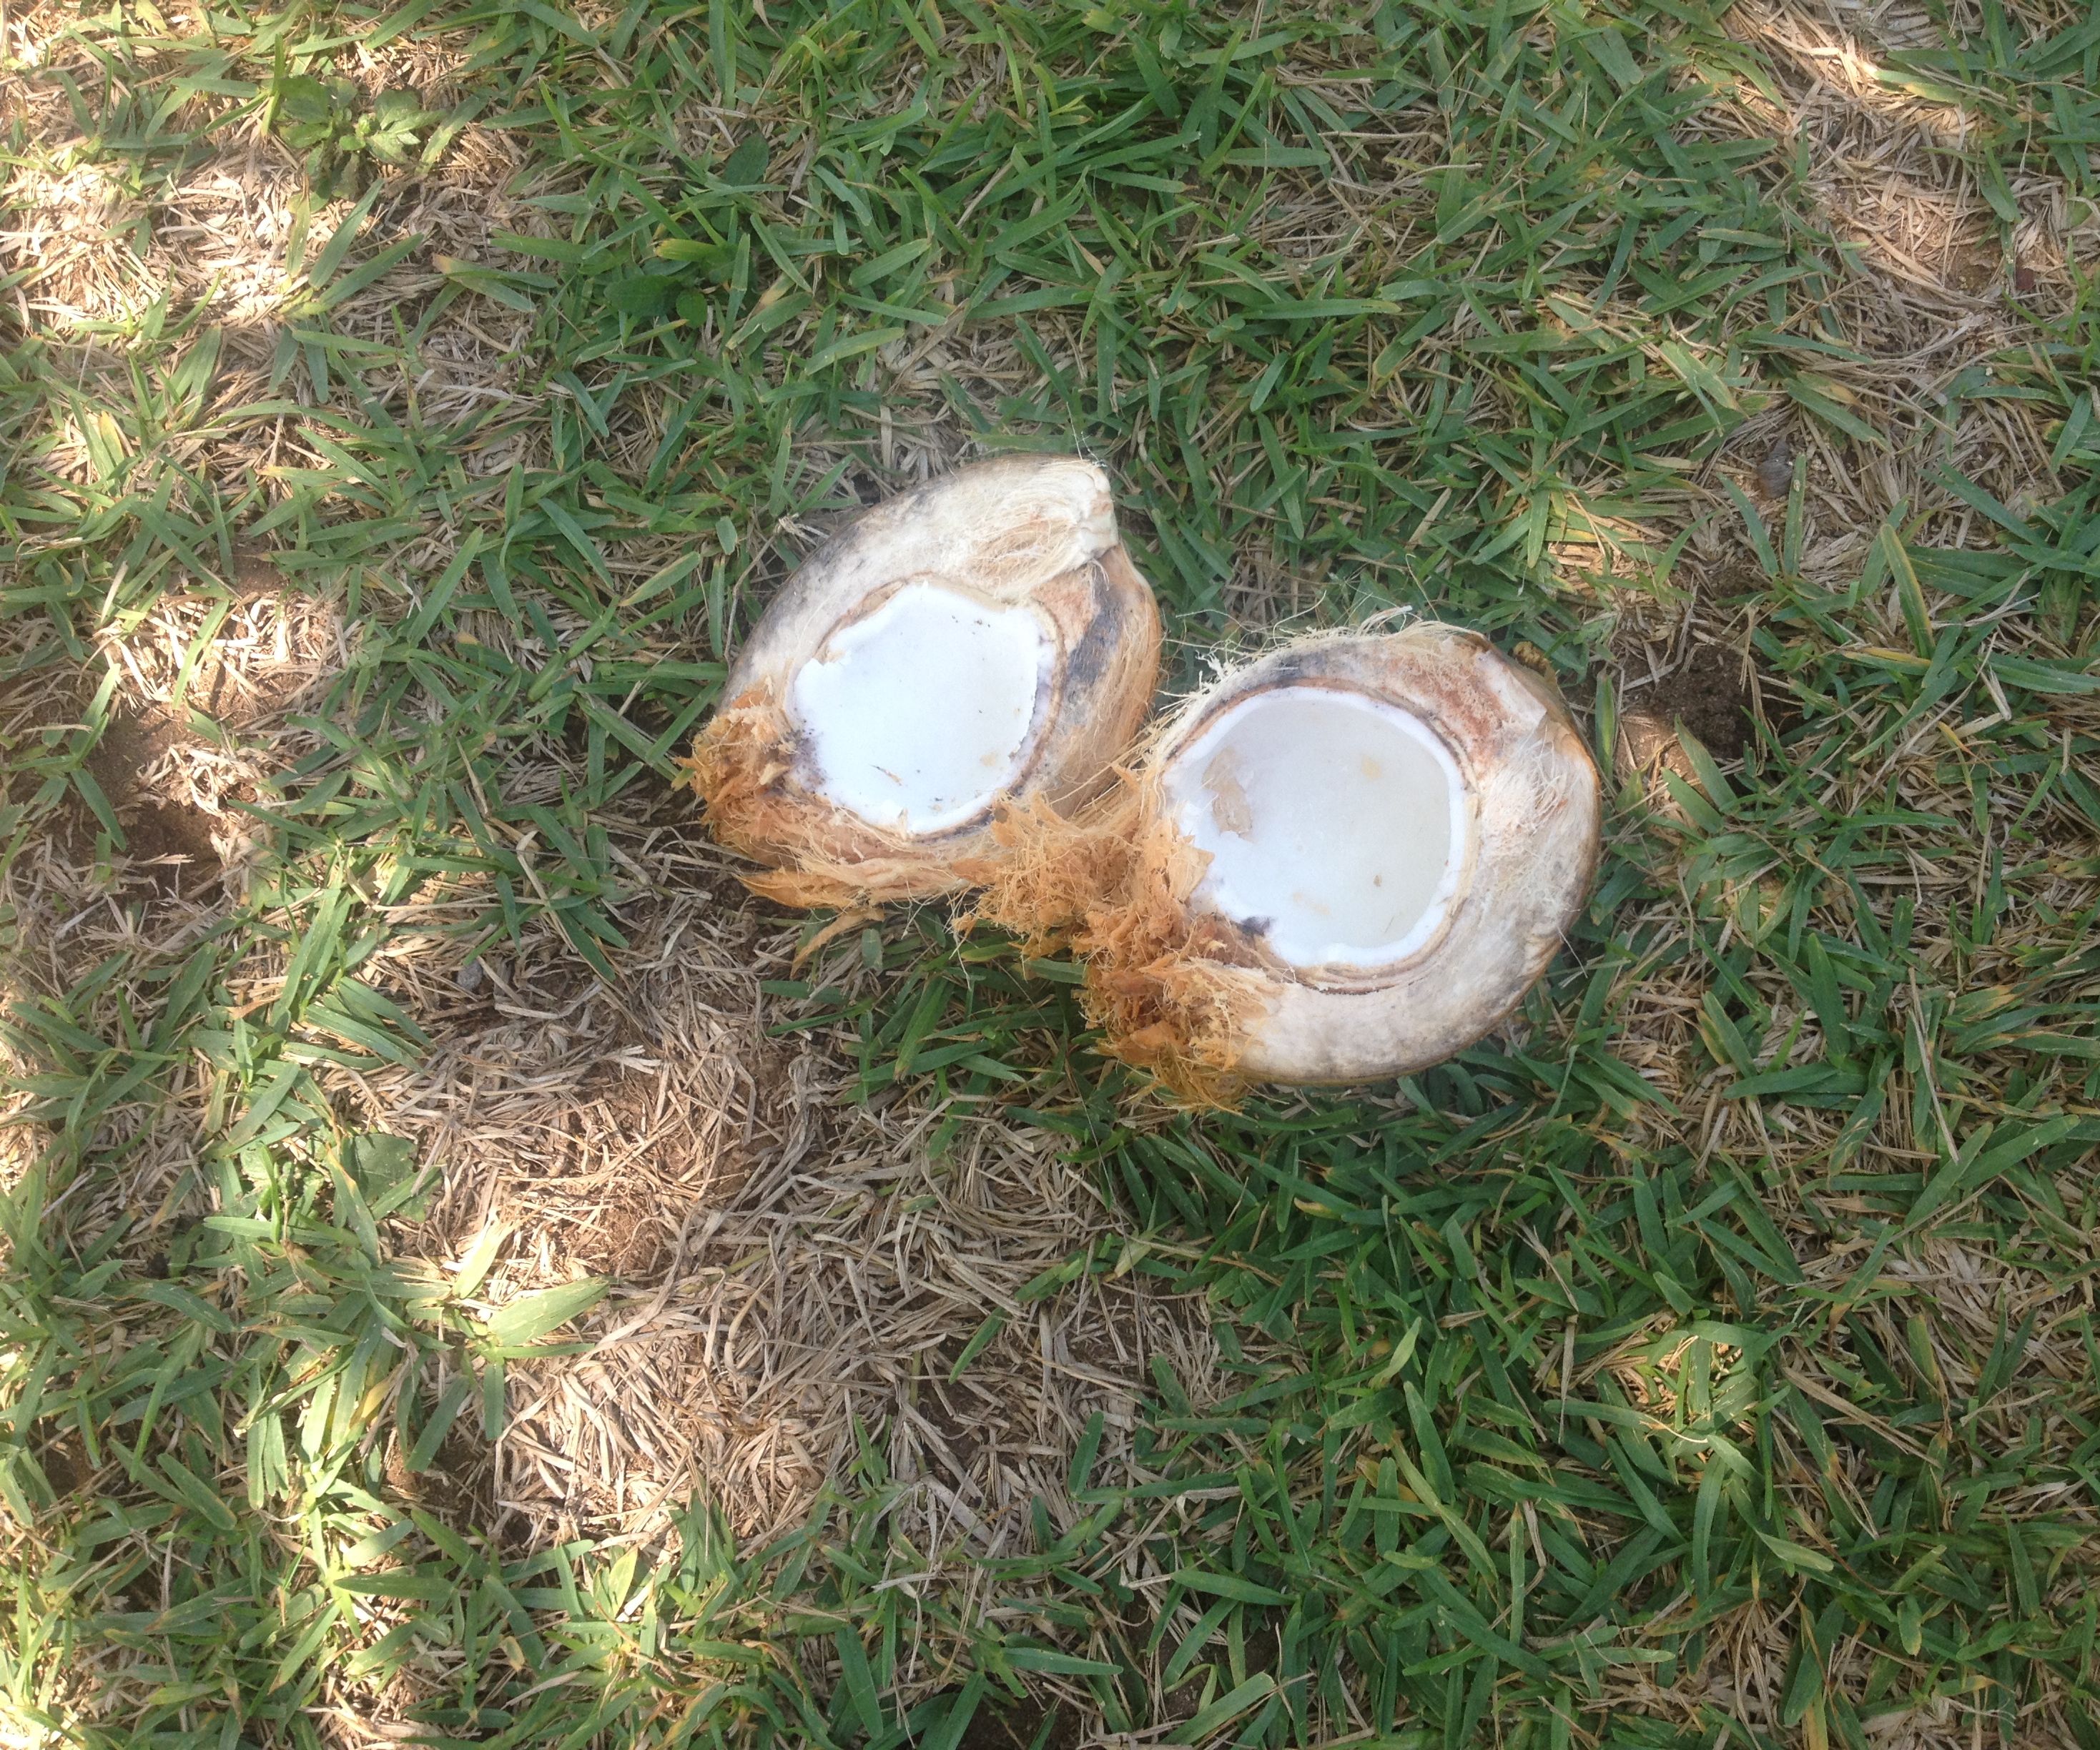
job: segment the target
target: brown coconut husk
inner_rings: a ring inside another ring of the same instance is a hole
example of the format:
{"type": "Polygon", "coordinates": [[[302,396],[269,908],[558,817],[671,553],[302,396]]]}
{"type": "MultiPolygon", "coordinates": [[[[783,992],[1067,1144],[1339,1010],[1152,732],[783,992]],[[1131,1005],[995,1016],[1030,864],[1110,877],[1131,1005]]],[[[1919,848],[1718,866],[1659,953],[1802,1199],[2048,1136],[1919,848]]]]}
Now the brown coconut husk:
{"type": "Polygon", "coordinates": [[[832,907],[846,913],[888,901],[933,897],[960,891],[965,883],[952,872],[911,854],[907,843],[837,809],[826,810],[805,793],[789,794],[784,787],[794,762],[793,730],[770,688],[752,688],[718,712],[698,736],[687,765],[693,787],[704,804],[706,827],[717,844],[770,867],[739,875],[744,886],[761,897],[796,908],[832,907]]]}
{"type": "Polygon", "coordinates": [[[1238,1104],[1248,1084],[1233,1073],[1239,1037],[1260,1000],[1232,969],[1246,964],[1245,947],[1222,923],[1189,903],[1211,859],[1175,829],[1162,811],[1155,778],[1119,768],[1111,790],[1095,804],[1066,818],[1039,799],[1002,810],[992,830],[1003,856],[964,870],[984,890],[961,920],[963,928],[982,920],[1017,934],[1029,953],[1070,952],[1085,964],[1083,1007],[1105,1036],[1102,1050],[1149,1074],[1175,1103],[1194,1109],[1227,1109],[1238,1104]]]}

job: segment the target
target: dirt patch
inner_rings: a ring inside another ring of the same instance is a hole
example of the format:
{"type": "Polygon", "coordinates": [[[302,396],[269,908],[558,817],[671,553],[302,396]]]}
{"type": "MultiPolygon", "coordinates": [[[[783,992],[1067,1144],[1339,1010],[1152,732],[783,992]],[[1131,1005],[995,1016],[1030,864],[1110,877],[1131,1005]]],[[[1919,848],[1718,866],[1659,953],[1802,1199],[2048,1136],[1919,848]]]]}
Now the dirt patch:
{"type": "Polygon", "coordinates": [[[350,652],[340,611],[331,597],[309,593],[286,580],[275,550],[237,540],[218,580],[233,595],[232,607],[217,593],[170,595],[130,635],[104,644],[105,653],[132,683],[123,691],[142,708],[157,708],[176,734],[210,746],[188,728],[192,711],[231,735],[269,734],[304,705],[319,703],[319,691],[346,661],[350,652]]]}
{"type": "MultiPolygon", "coordinates": [[[[1759,717],[1774,722],[1789,708],[1786,694],[1773,687],[1768,710],[1762,677],[1747,652],[1765,579],[1748,557],[1733,553],[1692,572],[1694,587],[1673,615],[1650,602],[1637,602],[1622,621],[1613,645],[1618,672],[1617,735],[1610,756],[1621,782],[1657,785],[1652,797],[1665,807],[1660,774],[1670,772],[1688,783],[1698,782],[1696,767],[1679,736],[1687,734],[1719,762],[1738,760],[1753,750],[1759,717]]],[[[1759,439],[1752,454],[1786,453],[1786,439],[1782,433],[1759,439]]]]}
{"type": "MultiPolygon", "coordinates": [[[[18,637],[0,656],[0,734],[22,748],[74,734],[105,685],[111,691],[98,740],[82,760],[82,776],[106,798],[121,843],[112,846],[118,884],[149,889],[148,904],[179,923],[218,903],[261,846],[262,829],[254,809],[269,800],[271,779],[314,746],[314,734],[292,721],[302,709],[315,710],[350,654],[340,611],[331,599],[285,587],[273,553],[254,543],[236,543],[220,580],[232,589],[164,596],[138,623],[99,636],[94,659],[84,664],[18,637]]],[[[55,860],[42,872],[78,897],[108,878],[96,871],[95,841],[108,829],[100,815],[74,792],[50,820],[42,843],[55,860]]]]}
{"type": "MultiPolygon", "coordinates": [[[[457,1421],[442,1439],[430,1463],[421,1471],[411,1471],[398,1437],[390,1439],[383,1461],[383,1473],[389,1488],[399,1497],[433,1514],[457,1532],[484,1530],[493,1519],[493,1464],[486,1444],[468,1434],[457,1421]]],[[[471,1402],[461,1413],[461,1420],[470,1419],[477,1411],[471,1402]]]]}
{"type": "Polygon", "coordinates": [[[254,543],[237,540],[233,544],[228,580],[240,601],[252,602],[279,590],[284,583],[276,551],[254,543]]]}
{"type": "MultiPolygon", "coordinates": [[[[145,866],[155,884],[179,893],[187,880],[215,878],[223,864],[214,840],[214,818],[188,802],[159,793],[151,780],[172,749],[197,744],[196,738],[165,714],[123,712],[112,718],[84,765],[111,805],[124,835],[124,851],[135,866],[145,866]]],[[[83,806],[80,826],[92,833],[91,818],[83,806]]]]}
{"type": "Polygon", "coordinates": [[[964,1478],[974,1473],[986,1446],[986,1412],[995,1407],[986,1403],[966,1378],[952,1382],[947,1378],[955,1361],[946,1351],[952,1347],[955,1357],[960,1357],[963,1344],[946,1345],[929,1357],[929,1369],[911,1395],[909,1413],[920,1426],[913,1431],[921,1437],[919,1443],[949,1474],[964,1478]]]}
{"type": "Polygon", "coordinates": [[[1951,251],[1948,279],[1959,291],[1973,297],[1987,292],[2001,277],[2004,265],[2001,253],[1996,249],[1975,246],[1958,246],[1951,251]]]}
{"type": "MultiPolygon", "coordinates": [[[[1732,760],[1742,756],[1751,739],[1751,696],[1745,679],[1745,659],[1739,653],[1716,645],[1695,644],[1679,668],[1632,696],[1620,721],[1629,738],[1639,734],[1652,738],[1656,732],[1674,739],[1674,731],[1680,727],[1694,735],[1717,759],[1732,760]]],[[[1639,763],[1646,765],[1660,749],[1655,748],[1639,763]]]]}
{"type": "Polygon", "coordinates": [[[78,1435],[69,1430],[51,1431],[47,1424],[39,1424],[39,1431],[44,1435],[43,1443],[36,1448],[35,1457],[54,1495],[62,1501],[83,1487],[95,1474],[96,1467],[90,1462],[78,1435]]]}
{"type": "Polygon", "coordinates": [[[1046,1707],[1031,1696],[1002,1707],[980,1704],[958,1739],[957,1750],[1078,1750],[1086,1738],[1079,1716],[1074,1708],[1046,1707]]]}
{"type": "Polygon", "coordinates": [[[497,1260],[475,1298],[490,1306],[585,1276],[607,1279],[607,1296],[569,1333],[589,1351],[511,1364],[504,1433],[488,1454],[494,1535],[525,1547],[573,1535],[655,1535],[697,1490],[720,1505],[740,1536],[759,1539],[801,1522],[822,1486],[871,1436],[909,1496],[898,1510],[919,1547],[956,1552],[1026,1544],[1037,1497],[1062,1522],[1068,1455],[1096,1411],[1108,1426],[1097,1474],[1126,1473],[1149,1361],[1163,1353],[1199,1400],[1220,1389],[1201,1306],[1159,1295],[1137,1274],[1112,1285],[1083,1279],[1044,1303],[1022,1303],[1026,1284],[1114,1225],[1086,1170],[1067,1162],[1059,1139],[977,1115],[931,1110],[907,1087],[886,1102],[859,1103],[858,1060],[828,1028],[775,1035],[796,1013],[760,986],[792,975],[856,1000],[874,987],[856,936],[794,971],[801,922],[767,915],[735,881],[722,857],[682,821],[609,823],[633,890],[613,908],[627,940],[613,983],[593,976],[554,934],[496,948],[461,932],[462,900],[432,894],[426,926],[409,910],[367,971],[436,1041],[425,1063],[344,1079],[334,1090],[355,1122],[413,1138],[441,1177],[429,1218],[398,1230],[396,1245],[443,1266],[498,1229],[497,1260]],[[995,1316],[1004,1323],[957,1381],[947,1378],[964,1345],[995,1316]]]}
{"type": "MultiPolygon", "coordinates": [[[[319,704],[319,692],[348,655],[339,613],[331,601],[285,590],[273,555],[259,547],[237,544],[227,569],[236,599],[230,609],[223,594],[169,596],[126,636],[104,638],[99,653],[117,682],[102,732],[83,761],[84,773],[108,800],[121,835],[119,869],[124,879],[148,883],[165,901],[208,905],[256,851],[260,833],[253,809],[267,800],[270,778],[311,745],[310,735],[288,721],[302,707],[319,704]]],[[[31,699],[29,679],[18,677],[20,722],[77,722],[104,677],[98,664],[43,675],[31,699]]],[[[77,796],[63,808],[53,827],[54,848],[75,868],[90,868],[102,820],[77,796]]]]}

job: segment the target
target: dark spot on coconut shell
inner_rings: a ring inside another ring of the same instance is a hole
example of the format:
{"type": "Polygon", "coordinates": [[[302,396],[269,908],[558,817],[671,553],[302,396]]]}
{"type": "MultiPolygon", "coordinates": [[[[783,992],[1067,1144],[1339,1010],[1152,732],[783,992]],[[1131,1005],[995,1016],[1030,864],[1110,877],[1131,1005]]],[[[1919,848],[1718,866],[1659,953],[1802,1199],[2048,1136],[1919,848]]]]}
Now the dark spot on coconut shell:
{"type": "Polygon", "coordinates": [[[1097,563],[1089,567],[1096,610],[1080,640],[1068,655],[1065,677],[1069,690],[1077,690],[1089,688],[1097,683],[1116,655],[1126,633],[1127,617],[1117,595],[1105,588],[1101,567],[1097,563]]]}

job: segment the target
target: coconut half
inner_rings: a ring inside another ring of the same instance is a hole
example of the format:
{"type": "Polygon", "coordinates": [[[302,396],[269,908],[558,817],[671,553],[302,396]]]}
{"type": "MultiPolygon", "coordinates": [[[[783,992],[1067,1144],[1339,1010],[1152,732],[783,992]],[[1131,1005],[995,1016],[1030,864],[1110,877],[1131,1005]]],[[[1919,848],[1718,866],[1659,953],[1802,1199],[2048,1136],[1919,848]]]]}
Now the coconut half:
{"type": "Polygon", "coordinates": [[[866,511],[804,562],[769,607],[730,671],[721,708],[695,743],[691,769],[715,838],[766,866],[748,885],[787,904],[840,906],[953,893],[996,869],[1004,854],[992,825],[1004,807],[1043,807],[1052,819],[1099,793],[1144,720],[1157,681],[1161,625],[1154,596],[1118,541],[1106,474],[1078,458],[1028,456],[982,461],[866,511]]]}
{"type": "Polygon", "coordinates": [[[1420,624],[1388,635],[1317,636],[1252,662],[1195,696],[1169,720],[1123,787],[1076,827],[1017,813],[1007,825],[1013,854],[978,912],[1045,946],[1061,941],[1088,962],[1089,1005],[1110,1047],[1192,1100],[1220,1101],[1242,1082],[1350,1082],[1405,1074],[1451,1056],[1502,1020],[1545,969],[1587,892],[1599,853],[1601,796],[1597,769],[1554,688],[1468,631],[1420,624]]]}

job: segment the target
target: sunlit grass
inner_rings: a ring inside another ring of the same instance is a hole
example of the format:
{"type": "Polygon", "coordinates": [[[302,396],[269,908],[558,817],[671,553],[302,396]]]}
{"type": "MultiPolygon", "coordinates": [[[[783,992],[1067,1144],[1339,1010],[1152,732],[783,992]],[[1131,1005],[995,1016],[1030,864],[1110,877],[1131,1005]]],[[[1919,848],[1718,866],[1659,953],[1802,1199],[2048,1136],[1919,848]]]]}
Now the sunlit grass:
{"type": "Polygon", "coordinates": [[[1822,12],[1573,8],[775,4],[675,10],[456,7],[16,18],[0,325],[0,950],[7,955],[0,1309],[0,1741],[129,1744],[988,1744],[1129,1730],[1207,1744],[2099,1744],[2092,1642],[2100,1344],[2086,1306],[2100,1139],[2100,720],[2093,226],[2100,40],[2067,12],[1994,8],[1975,31],[1841,39],[1822,12]],[[767,961],[757,1035],[819,1040],[853,1122],[911,1136],[918,1176],[831,1184],[825,1210],[955,1195],[980,1122],[1060,1139],[1109,1223],[912,1355],[893,1397],[838,1439],[805,1527],[740,1550],[700,1474],[621,1524],[495,1497],[488,1459],[540,1381],[652,1296],[458,1198],[434,1232],[439,1166],[374,1126],[433,1057],[476,1074],[462,1013],[492,985],[536,1029],[633,989],[668,893],[705,918],[730,906],[655,846],[695,832],[677,765],[757,606],[836,517],[972,452],[1076,447],[1108,465],[1185,684],[1221,642],[1389,609],[1450,616],[1556,672],[1610,768],[1630,728],[1596,896],[1545,984],[1497,1038],[1398,1087],[1177,1115],[1088,1048],[1061,969],[921,911],[767,961]],[[1132,1288],[1207,1311],[1201,1389],[1139,1320],[1105,1409],[1036,1454],[1037,1499],[994,1524],[927,1514],[897,1429],[977,1367],[1011,1382],[1071,1335],[1072,1296],[1132,1288]]]}

